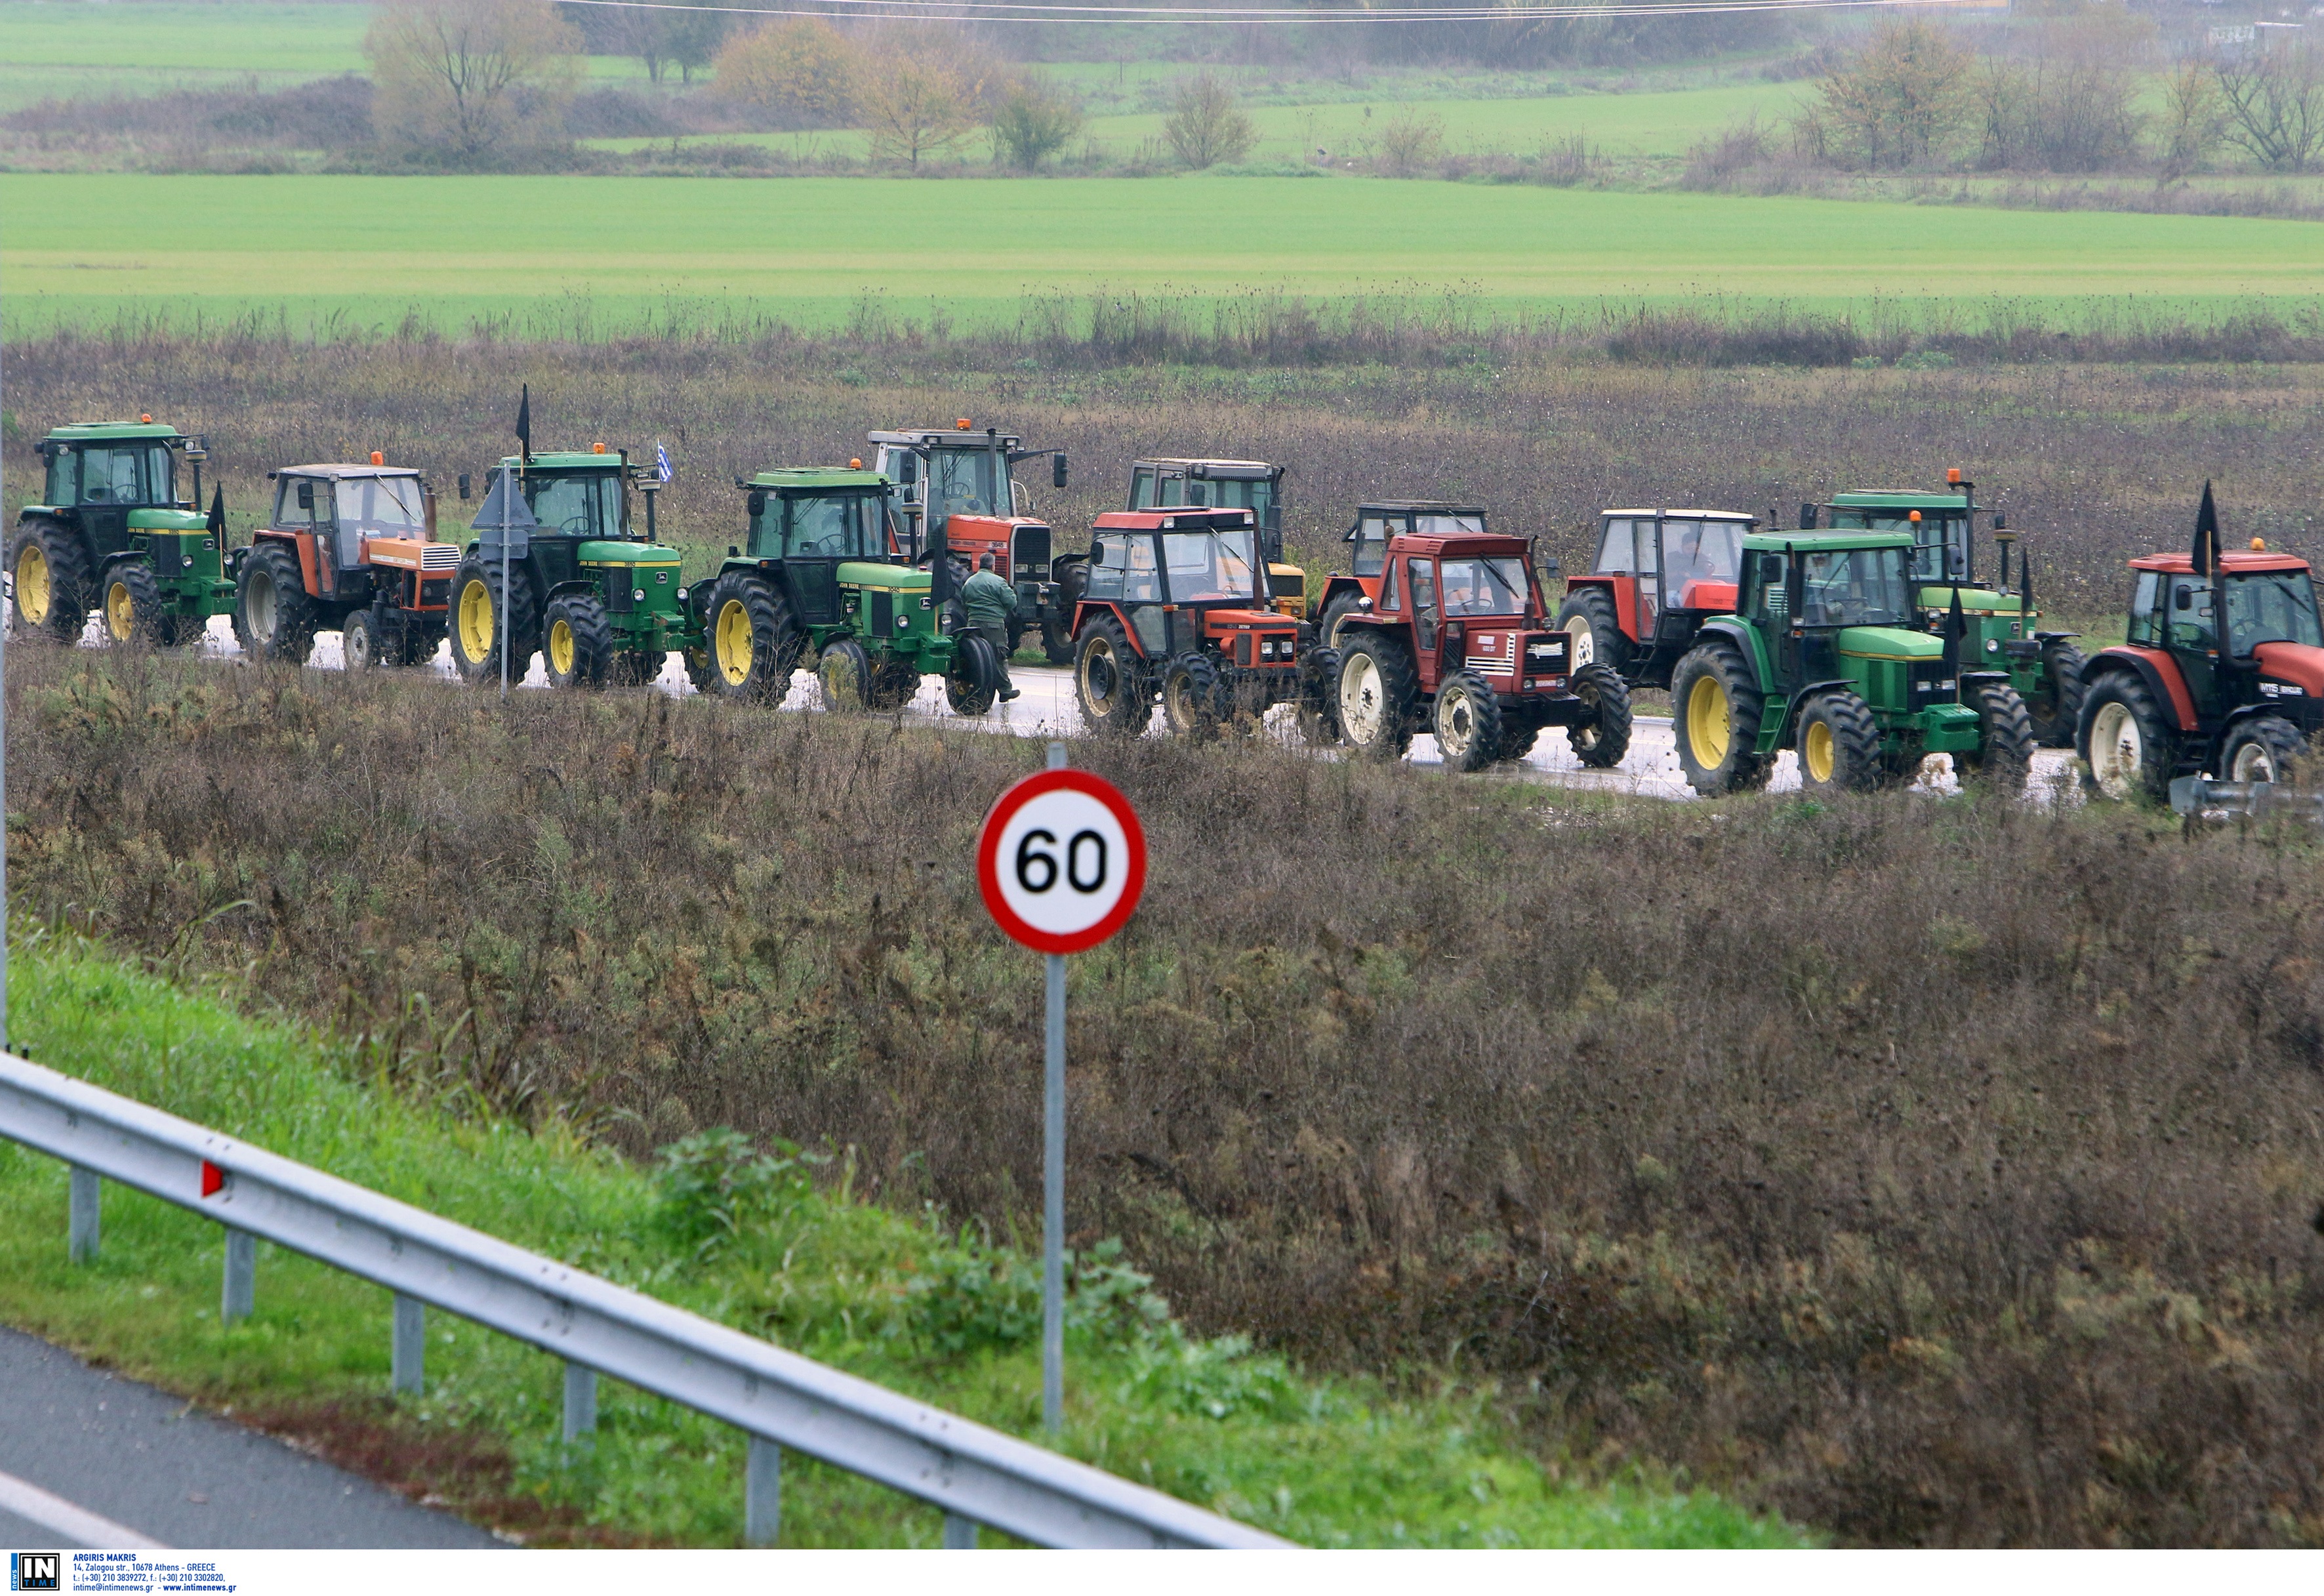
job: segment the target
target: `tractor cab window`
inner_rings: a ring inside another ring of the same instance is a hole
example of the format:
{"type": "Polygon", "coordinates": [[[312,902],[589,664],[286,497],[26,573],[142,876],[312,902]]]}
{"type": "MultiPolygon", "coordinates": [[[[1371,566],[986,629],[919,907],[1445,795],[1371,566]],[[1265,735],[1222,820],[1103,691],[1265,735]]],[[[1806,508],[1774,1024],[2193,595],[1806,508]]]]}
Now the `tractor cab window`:
{"type": "Polygon", "coordinates": [[[2207,651],[2216,647],[2216,629],[2211,587],[2209,578],[2175,575],[2169,579],[2165,615],[2169,645],[2174,649],[2207,651]]]}
{"type": "Polygon", "coordinates": [[[973,449],[937,449],[929,457],[927,501],[931,517],[946,518],[954,514],[993,515],[1009,513],[1012,501],[1009,484],[998,465],[999,456],[993,449],[980,447],[973,449]]]}
{"type": "Polygon", "coordinates": [[[1217,478],[1189,485],[1189,502],[1222,508],[1253,510],[1256,520],[1263,525],[1267,522],[1274,503],[1275,484],[1266,479],[1217,478]]]}
{"type": "Polygon", "coordinates": [[[1748,557],[1747,613],[1764,623],[1780,629],[1788,624],[1788,594],[1786,590],[1784,556],[1772,552],[1758,552],[1748,557]]]}
{"type": "Polygon", "coordinates": [[[1834,507],[1829,517],[1832,530],[1857,530],[1910,533],[1915,540],[1910,575],[1915,582],[1964,580],[1969,577],[1968,518],[1963,514],[1923,509],[1920,521],[1912,521],[1912,511],[1834,507]]]}
{"type": "Polygon", "coordinates": [[[1187,603],[1226,599],[1250,600],[1256,591],[1253,534],[1248,528],[1193,532],[1168,532],[1162,537],[1171,603],[1187,603]]]}
{"type": "Polygon", "coordinates": [[[618,540],[627,536],[623,484],[618,473],[610,471],[550,477],[527,477],[524,482],[527,500],[542,531],[601,540],[618,540]]]}
{"type": "Polygon", "coordinates": [[[335,495],[337,523],[343,541],[360,537],[413,538],[424,535],[425,506],[420,480],[415,477],[346,478],[337,483],[335,495]]]}
{"type": "Polygon", "coordinates": [[[272,525],[278,530],[305,529],[313,526],[318,492],[327,485],[313,478],[284,477],[279,483],[276,505],[272,525]]]}
{"type": "Polygon", "coordinates": [[[2161,588],[2161,577],[2154,571],[2140,571],[2136,577],[2126,624],[2126,642],[2134,645],[2160,647],[2163,638],[2162,621],[2158,613],[2161,588]]]}
{"type": "Polygon", "coordinates": [[[1351,572],[1358,577],[1382,575],[1385,566],[1387,542],[1391,531],[1385,518],[1369,514],[1361,518],[1346,540],[1351,544],[1351,572]]]}
{"type": "Polygon", "coordinates": [[[2306,572],[2273,572],[2228,577],[2225,586],[2230,650],[2237,656],[2248,656],[2261,643],[2277,641],[2324,647],[2324,624],[2320,624],[2313,586],[2306,572]]]}
{"type": "Polygon", "coordinates": [[[1634,538],[1633,522],[1628,518],[1610,518],[1604,522],[1594,568],[1596,575],[1632,575],[1638,568],[1634,538]]]}
{"type": "Polygon", "coordinates": [[[1737,580],[1740,559],[1740,540],[1747,524],[1729,521],[1667,520],[1664,522],[1663,576],[1665,604],[1680,607],[1685,588],[1693,582],[1731,583],[1737,580]]]}
{"type": "MultiPolygon", "coordinates": [[[[1155,507],[1174,507],[1189,503],[1186,494],[1187,485],[1182,475],[1174,472],[1161,475],[1156,483],[1152,501],[1155,507]]],[[[1202,503],[1199,499],[1191,502],[1202,503]]]]}
{"type": "Polygon", "coordinates": [[[1415,517],[1412,530],[1419,534],[1439,536],[1485,535],[1486,530],[1484,519],[1481,514],[1421,514],[1415,517]]]}
{"type": "Polygon", "coordinates": [[[1130,506],[1133,510],[1142,510],[1153,507],[1156,502],[1156,474],[1150,467],[1134,470],[1130,506]]]}
{"type": "Polygon", "coordinates": [[[1113,599],[1130,603],[1160,603],[1159,577],[1155,560],[1154,540],[1150,535],[1113,533],[1097,538],[1084,595],[1092,599],[1113,599]]]}
{"type": "Polygon", "coordinates": [[[55,447],[46,454],[45,503],[50,505],[61,507],[74,505],[78,500],[78,455],[74,450],[55,447]]]}
{"type": "Polygon", "coordinates": [[[878,496],[866,494],[795,495],[785,499],[789,522],[785,551],[792,558],[878,558],[885,553],[885,540],[881,528],[878,496]]]}
{"type": "Polygon", "coordinates": [[[1429,617],[1434,613],[1436,604],[1435,573],[1433,560],[1416,558],[1408,561],[1408,575],[1411,589],[1413,612],[1416,617],[1429,617]]]}
{"type": "Polygon", "coordinates": [[[1801,624],[1814,627],[1903,624],[1910,616],[1910,599],[1904,578],[1904,549],[1889,548],[1806,552],[1799,556],[1803,570],[1801,624]]]}
{"type": "Polygon", "coordinates": [[[1526,609],[1527,582],[1523,562],[1516,558],[1447,558],[1442,561],[1441,579],[1444,613],[1448,619],[1474,616],[1517,616],[1526,609]]]}
{"type": "Polygon", "coordinates": [[[175,503],[173,464],[169,448],[161,444],[140,444],[81,449],[78,503],[95,506],[168,506],[175,503]]]}

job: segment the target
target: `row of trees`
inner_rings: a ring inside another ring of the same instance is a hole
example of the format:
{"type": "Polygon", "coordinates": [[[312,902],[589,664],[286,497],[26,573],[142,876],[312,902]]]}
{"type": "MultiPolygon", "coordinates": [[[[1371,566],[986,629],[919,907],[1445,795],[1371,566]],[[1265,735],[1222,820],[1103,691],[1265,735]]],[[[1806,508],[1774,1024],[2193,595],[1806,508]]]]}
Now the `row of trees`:
{"type": "Polygon", "coordinates": [[[2111,6],[2047,23],[2020,36],[2011,51],[1978,55],[1941,25],[1919,19],[1881,26],[1865,49],[1840,60],[1820,80],[1816,101],[1794,126],[1803,152],[1831,164],[1873,169],[1928,168],[1969,159],[1986,168],[2096,172],[2150,162],[2173,176],[2204,163],[2222,144],[2237,148],[2267,170],[2300,172],[2324,158],[2324,48],[2308,44],[2163,64],[2153,23],[2111,6]],[[2160,76],[2160,109],[2143,109],[2144,90],[2160,76]]]}

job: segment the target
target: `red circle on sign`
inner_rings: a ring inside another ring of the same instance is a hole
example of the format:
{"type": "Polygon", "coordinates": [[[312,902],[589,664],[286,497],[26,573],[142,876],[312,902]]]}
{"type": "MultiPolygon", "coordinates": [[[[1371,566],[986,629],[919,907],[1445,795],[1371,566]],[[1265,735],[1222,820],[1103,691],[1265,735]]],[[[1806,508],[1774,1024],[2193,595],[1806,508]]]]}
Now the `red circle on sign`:
{"type": "Polygon", "coordinates": [[[1136,812],[1120,790],[1099,776],[1081,770],[1067,769],[1043,770],[1016,782],[997,798],[983,822],[975,857],[980,890],[989,912],[1006,935],[1023,946],[1046,954],[1069,954],[1087,950],[1116,935],[1131,916],[1142,893],[1147,867],[1146,842],[1136,812]],[[1111,910],[1093,925],[1060,934],[1031,924],[1009,903],[1003,890],[1000,858],[1003,835],[1011,820],[1027,804],[1049,793],[1075,792],[1104,805],[1122,829],[1126,855],[1121,892],[1111,910]]]}

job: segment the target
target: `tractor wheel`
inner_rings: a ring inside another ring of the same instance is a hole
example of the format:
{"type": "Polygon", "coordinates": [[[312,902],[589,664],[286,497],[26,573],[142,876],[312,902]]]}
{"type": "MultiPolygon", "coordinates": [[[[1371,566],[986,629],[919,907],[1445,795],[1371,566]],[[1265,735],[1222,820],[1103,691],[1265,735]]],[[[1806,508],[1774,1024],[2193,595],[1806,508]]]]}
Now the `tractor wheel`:
{"type": "Polygon", "coordinates": [[[955,633],[958,646],[945,684],[947,704],[955,714],[966,716],[981,716],[989,712],[996,701],[1002,677],[1002,663],[996,647],[979,632],[955,633]]]}
{"type": "Polygon", "coordinates": [[[1028,622],[1013,617],[1007,624],[1007,635],[1010,655],[1012,660],[1022,645],[1022,641],[1028,628],[1028,622]]]}
{"type": "Polygon", "coordinates": [[[1697,792],[1707,797],[1721,796],[1766,785],[1773,762],[1756,751],[1764,699],[1748,664],[1738,650],[1722,639],[1698,645],[1681,660],[1673,675],[1672,696],[1674,740],[1685,779],[1697,792]]]}
{"type": "Polygon", "coordinates": [[[71,530],[50,520],[31,520],[20,526],[9,555],[9,568],[14,577],[14,623],[21,633],[43,633],[60,642],[73,643],[81,636],[91,604],[91,576],[81,542],[71,530]]]}
{"type": "Polygon", "coordinates": [[[709,694],[717,691],[718,670],[706,645],[703,648],[686,650],[683,655],[686,675],[696,693],[709,694]]]}
{"type": "Polygon", "coordinates": [[[1577,668],[1571,680],[1572,691],[1592,709],[1592,718],[1567,729],[1569,746],[1583,766],[1593,769],[1613,769],[1626,757],[1632,735],[1633,714],[1628,684],[1611,663],[1597,662],[1577,668]]]}
{"type": "Polygon", "coordinates": [[[1499,702],[1489,684],[1475,672],[1462,670],[1441,683],[1434,706],[1432,729],[1446,768],[1470,773],[1483,770],[1497,761],[1504,732],[1499,702]]]}
{"type": "Polygon", "coordinates": [[[613,652],[607,668],[607,679],[610,685],[625,687],[649,687],[659,680],[667,660],[667,655],[632,649],[613,652]]]}
{"type": "Polygon", "coordinates": [[[115,562],[105,578],[101,606],[104,638],[108,646],[120,647],[137,642],[151,647],[175,641],[177,629],[163,613],[161,595],[151,567],[142,561],[115,562]]]}
{"type": "Polygon", "coordinates": [[[462,678],[473,685],[499,678],[503,642],[508,646],[508,666],[511,680],[521,682],[529,672],[531,657],[537,648],[535,614],[530,584],[520,568],[512,570],[507,605],[505,640],[503,626],[502,563],[496,560],[469,558],[460,566],[451,587],[449,623],[452,659],[462,678]]]}
{"type": "Polygon", "coordinates": [[[2308,754],[2306,742],[2295,725],[2281,716],[2267,715],[2244,721],[2228,736],[2220,760],[2221,775],[2227,780],[2240,782],[2285,782],[2292,780],[2308,754]]]}
{"type": "Polygon", "coordinates": [[[2085,690],[2082,675],[2086,659],[2070,641],[2060,639],[2046,643],[2041,654],[2042,678],[2034,694],[2024,700],[2035,742],[2042,747],[2066,748],[2073,745],[2079,713],[2085,690]]]}
{"type": "Polygon", "coordinates": [[[1329,746],[1342,740],[1338,711],[1337,685],[1342,659],[1337,650],[1326,646],[1310,649],[1302,660],[1296,706],[1296,721],[1303,741],[1313,746],[1329,746]]]}
{"type": "Polygon", "coordinates": [[[823,708],[829,713],[859,714],[870,706],[872,696],[872,669],[869,658],[862,645],[852,638],[838,638],[823,647],[816,669],[823,708]]]}
{"type": "Polygon", "coordinates": [[[1325,607],[1317,623],[1318,637],[1323,645],[1341,650],[1344,644],[1340,633],[1343,623],[1350,615],[1360,613],[1360,595],[1352,592],[1343,592],[1333,599],[1325,607]]]}
{"type": "Polygon", "coordinates": [[[245,650],[254,660],[304,664],[311,650],[317,618],[296,557],[281,543],[270,541],[253,549],[243,563],[237,585],[234,627],[245,650]]]}
{"type": "Polygon", "coordinates": [[[361,672],[383,667],[401,659],[400,649],[392,648],[383,635],[374,613],[367,609],[350,612],[341,623],[343,665],[348,672],[361,672]]]}
{"type": "Polygon", "coordinates": [[[552,599],[543,613],[542,654],[550,686],[560,688],[603,687],[613,655],[613,632],[603,604],[592,594],[567,594],[552,599]]]}
{"type": "Polygon", "coordinates": [[[2088,685],[2077,727],[2077,750],[2082,767],[2082,781],[2085,791],[2115,801],[2163,800],[2177,761],[2177,736],[2143,680],[2127,671],[2115,670],[2088,685]]]}
{"type": "Polygon", "coordinates": [[[921,675],[915,662],[893,654],[883,654],[872,661],[868,707],[876,713],[890,714],[899,712],[911,703],[918,692],[921,675]]]}
{"type": "Polygon", "coordinates": [[[1627,669],[1634,650],[1620,631],[1613,602],[1606,589],[1593,586],[1571,592],[1557,613],[1555,625],[1569,635],[1569,667],[1576,673],[1591,663],[1604,664],[1618,675],[1627,669]]]}
{"type": "Polygon", "coordinates": [[[1969,702],[1978,715],[1979,748],[1973,753],[1953,755],[1956,769],[1966,786],[1972,781],[1995,792],[2015,797],[2025,789],[2036,741],[2027,706],[2014,688],[2005,682],[1990,682],[1971,688],[1969,702]]]}
{"type": "Polygon", "coordinates": [[[1200,652],[1188,651],[1175,656],[1165,664],[1161,687],[1161,698],[1166,724],[1173,734],[1203,741],[1215,735],[1227,709],[1214,662],[1200,652]]]}
{"type": "Polygon", "coordinates": [[[765,578],[738,570],[721,578],[712,592],[708,608],[708,650],[715,666],[713,687],[729,697],[772,706],[781,703],[807,641],[793,616],[781,593],[765,578]]]}
{"type": "Polygon", "coordinates": [[[1143,670],[1119,622],[1110,613],[1102,613],[1090,621],[1079,641],[1074,665],[1076,695],[1084,721],[1093,732],[1127,736],[1142,733],[1151,716],[1152,706],[1143,670]]]}
{"type": "Polygon", "coordinates": [[[1884,784],[1883,738],[1868,705],[1853,691],[1840,689],[1817,696],[1801,711],[1796,736],[1796,751],[1803,789],[1812,794],[1872,790],[1884,784]]]}
{"type": "Polygon", "coordinates": [[[1417,696],[1416,674],[1409,653],[1400,641],[1376,629],[1366,628],[1353,633],[1342,650],[1338,695],[1340,716],[1346,743],[1358,752],[1384,761],[1402,758],[1414,736],[1417,696]]]}
{"type": "Polygon", "coordinates": [[[1044,618],[1042,624],[1043,651],[1050,666],[1066,666],[1073,663],[1075,650],[1073,641],[1059,619],[1044,618]]]}

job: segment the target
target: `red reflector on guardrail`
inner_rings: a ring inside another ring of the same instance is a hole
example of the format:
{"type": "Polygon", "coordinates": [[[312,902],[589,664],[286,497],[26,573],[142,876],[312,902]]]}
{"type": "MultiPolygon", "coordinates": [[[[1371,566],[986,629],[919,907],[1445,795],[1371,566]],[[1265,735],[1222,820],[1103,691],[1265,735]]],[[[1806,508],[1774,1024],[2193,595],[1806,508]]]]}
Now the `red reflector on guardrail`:
{"type": "Polygon", "coordinates": [[[226,1183],[226,1173],[217,1166],[208,1160],[203,1160],[200,1166],[200,1193],[205,1199],[222,1190],[226,1183]]]}

